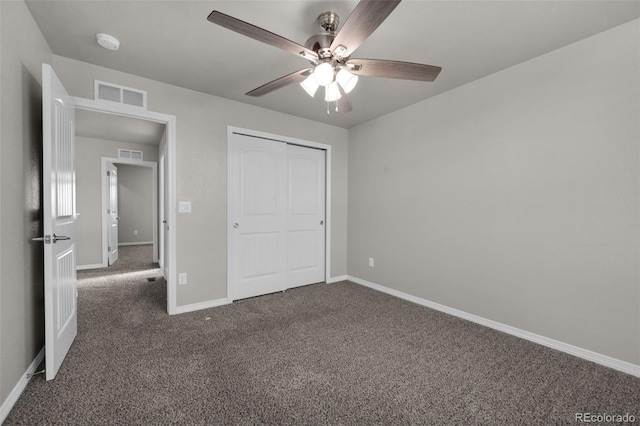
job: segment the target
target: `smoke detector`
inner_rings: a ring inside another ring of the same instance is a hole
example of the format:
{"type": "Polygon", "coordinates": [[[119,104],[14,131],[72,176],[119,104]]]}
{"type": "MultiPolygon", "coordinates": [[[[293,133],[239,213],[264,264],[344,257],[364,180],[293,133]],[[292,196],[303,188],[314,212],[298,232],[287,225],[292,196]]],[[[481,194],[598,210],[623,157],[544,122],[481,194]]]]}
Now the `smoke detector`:
{"type": "Polygon", "coordinates": [[[120,44],[119,40],[112,36],[107,34],[102,33],[98,33],[96,36],[98,44],[104,48],[115,51],[119,49],[120,44]]]}

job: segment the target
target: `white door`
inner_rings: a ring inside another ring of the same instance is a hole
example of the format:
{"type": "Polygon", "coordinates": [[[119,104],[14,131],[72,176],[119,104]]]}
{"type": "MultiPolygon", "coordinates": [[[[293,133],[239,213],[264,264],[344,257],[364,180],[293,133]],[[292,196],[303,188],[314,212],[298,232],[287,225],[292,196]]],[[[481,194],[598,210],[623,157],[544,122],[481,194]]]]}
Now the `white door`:
{"type": "Polygon", "coordinates": [[[229,232],[230,238],[230,274],[233,299],[240,299],[284,290],[286,283],[286,258],[283,254],[286,247],[286,189],[285,185],[286,165],[286,144],[267,140],[260,140],[256,144],[256,138],[234,134],[230,174],[232,191],[231,195],[229,232]]]}
{"type": "Polygon", "coordinates": [[[287,214],[287,288],[295,287],[325,281],[325,151],[321,150],[293,145],[287,145],[287,193],[288,197],[287,214]]]}
{"type": "Polygon", "coordinates": [[[107,215],[108,237],[108,264],[112,265],[118,260],[118,223],[119,219],[118,214],[118,182],[117,167],[112,163],[107,163],[108,201],[107,215]]]}
{"type": "Polygon", "coordinates": [[[289,145],[281,142],[237,134],[232,134],[230,162],[229,259],[230,300],[234,300],[261,295],[303,285],[324,281],[325,255],[325,151],[289,145]]]}
{"type": "Polygon", "coordinates": [[[44,246],[45,334],[46,379],[50,380],[55,377],[77,333],[76,252],[76,220],[74,155],[75,119],[75,108],[72,100],[50,66],[44,63],[42,71],[43,107],[43,204],[45,242],[44,246]]]}

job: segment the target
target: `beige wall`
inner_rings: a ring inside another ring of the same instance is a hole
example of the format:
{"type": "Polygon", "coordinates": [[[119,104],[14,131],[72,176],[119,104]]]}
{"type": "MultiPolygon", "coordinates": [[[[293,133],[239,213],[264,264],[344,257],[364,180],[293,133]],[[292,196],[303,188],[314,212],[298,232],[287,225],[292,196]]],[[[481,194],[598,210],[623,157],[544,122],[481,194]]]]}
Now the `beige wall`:
{"type": "Polygon", "coordinates": [[[637,20],[351,129],[349,136],[349,231],[348,270],[350,275],[493,320],[632,363],[640,364],[639,204],[640,76],[639,20],[637,20]],[[368,257],[375,258],[375,268],[367,267],[368,257]]]}
{"type": "Polygon", "coordinates": [[[0,104],[0,186],[1,190],[0,219],[0,331],[0,403],[4,402],[9,394],[43,346],[44,325],[43,314],[43,251],[41,243],[31,243],[31,238],[42,234],[41,189],[40,185],[42,145],[41,63],[51,63],[51,51],[23,2],[2,2],[0,4],[0,55],[1,59],[0,82],[2,93],[0,104]]]}
{"type": "Polygon", "coordinates": [[[331,276],[346,275],[347,175],[347,130],[173,86],[54,55],[53,67],[70,94],[87,98],[93,98],[93,80],[97,79],[148,91],[148,110],[175,115],[177,123],[177,201],[191,201],[193,213],[177,215],[177,272],[188,272],[189,284],[177,288],[178,306],[226,297],[227,263],[226,231],[227,221],[227,126],[234,126],[333,145],[332,195],[331,276]]]}
{"type": "Polygon", "coordinates": [[[153,241],[153,211],[155,207],[153,203],[153,195],[154,185],[152,168],[121,164],[117,164],[118,172],[118,183],[119,215],[120,219],[118,224],[119,244],[136,243],[147,243],[153,241]]]}
{"type": "Polygon", "coordinates": [[[53,55],[23,2],[0,2],[0,243],[0,403],[4,401],[43,345],[42,247],[29,241],[41,233],[41,63],[51,63],[71,94],[92,99],[94,78],[149,91],[149,109],[177,116],[177,200],[193,201],[193,214],[177,216],[178,271],[189,273],[189,285],[177,287],[179,306],[226,297],[227,124],[332,145],[332,276],[352,275],[494,320],[640,365],[639,195],[639,23],[635,21],[360,126],[348,131],[53,55]],[[347,253],[347,188],[349,192],[349,244],[347,253]],[[367,267],[367,257],[375,257],[375,268],[367,267]]]}
{"type": "Polygon", "coordinates": [[[102,264],[102,252],[101,179],[101,157],[118,158],[118,149],[126,149],[142,151],[144,161],[158,161],[158,146],[131,143],[109,140],[83,137],[77,136],[76,141],[76,194],[77,210],[80,214],[77,221],[77,262],[79,266],[102,264]]]}

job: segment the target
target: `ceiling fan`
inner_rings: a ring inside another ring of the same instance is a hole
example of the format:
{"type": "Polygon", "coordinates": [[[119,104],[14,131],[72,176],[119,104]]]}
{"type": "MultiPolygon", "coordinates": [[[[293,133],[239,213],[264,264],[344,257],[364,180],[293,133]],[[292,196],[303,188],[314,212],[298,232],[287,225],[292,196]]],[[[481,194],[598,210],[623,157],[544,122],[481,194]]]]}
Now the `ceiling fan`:
{"type": "Polygon", "coordinates": [[[312,66],[294,72],[269,82],[245,94],[251,96],[261,96],[293,83],[299,83],[310,96],[314,96],[319,86],[325,87],[325,99],[326,103],[335,102],[335,112],[344,113],[353,110],[349,94],[355,86],[359,76],[368,76],[423,81],[434,81],[440,72],[442,67],[400,61],[373,59],[352,59],[351,55],[395,9],[401,0],[361,0],[338,32],[339,16],[333,12],[325,12],[319,15],[318,22],[323,31],[310,37],[304,46],[259,27],[214,10],[207,19],[211,22],[246,36],[281,49],[310,61],[312,66]]]}

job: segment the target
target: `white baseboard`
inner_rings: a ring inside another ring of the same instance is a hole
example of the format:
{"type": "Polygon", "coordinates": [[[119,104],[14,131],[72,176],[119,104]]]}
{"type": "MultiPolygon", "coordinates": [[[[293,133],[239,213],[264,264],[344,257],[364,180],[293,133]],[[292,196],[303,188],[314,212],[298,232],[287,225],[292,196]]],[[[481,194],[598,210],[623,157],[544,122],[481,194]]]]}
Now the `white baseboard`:
{"type": "Polygon", "coordinates": [[[341,275],[341,276],[332,277],[326,280],[326,283],[331,284],[329,283],[334,283],[347,280],[349,276],[345,275],[341,275]]]}
{"type": "Polygon", "coordinates": [[[25,373],[14,387],[9,395],[0,407],[0,425],[4,422],[13,407],[23,392],[30,380],[32,375],[43,360],[44,359],[45,351],[44,347],[43,347],[28,367],[25,373]]]}
{"type": "Polygon", "coordinates": [[[230,303],[226,297],[219,299],[185,305],[177,306],[175,313],[178,314],[196,311],[204,309],[226,305],[230,303]]]}
{"type": "Polygon", "coordinates": [[[149,241],[151,242],[130,242],[118,243],[118,246],[125,246],[142,245],[152,245],[153,243],[153,241],[149,241]]]}
{"type": "Polygon", "coordinates": [[[535,343],[573,355],[625,373],[640,377],[640,366],[566,343],[523,330],[453,308],[396,290],[386,287],[352,276],[347,276],[348,280],[353,282],[412,302],[417,304],[431,308],[499,331],[534,342],[535,343]]]}
{"type": "Polygon", "coordinates": [[[76,270],[84,270],[93,269],[104,268],[108,266],[105,264],[100,264],[102,263],[98,264],[92,264],[78,265],[76,266],[76,270]]]}

